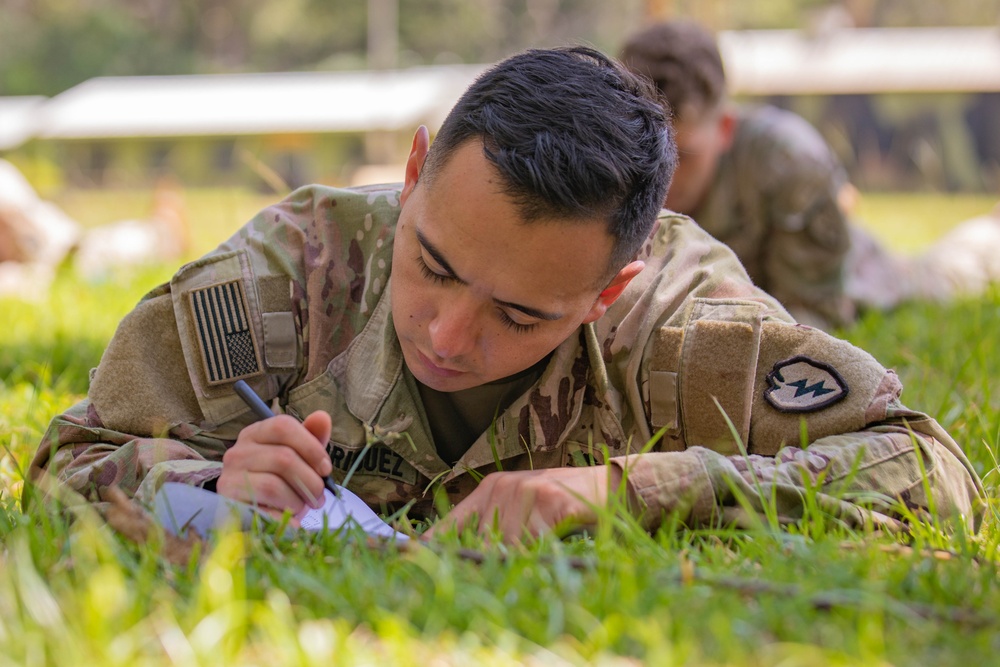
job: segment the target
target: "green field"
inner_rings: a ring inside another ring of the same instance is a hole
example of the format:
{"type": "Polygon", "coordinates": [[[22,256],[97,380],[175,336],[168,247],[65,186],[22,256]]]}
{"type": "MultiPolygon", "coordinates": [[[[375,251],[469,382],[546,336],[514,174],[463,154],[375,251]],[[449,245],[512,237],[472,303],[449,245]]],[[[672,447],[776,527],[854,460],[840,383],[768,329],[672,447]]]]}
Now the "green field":
{"type": "MultiPolygon", "coordinates": [[[[979,535],[952,534],[918,522],[908,537],[855,533],[816,511],[788,530],[764,524],[752,530],[665,530],[651,536],[622,521],[609,521],[594,535],[512,549],[486,545],[474,537],[444,538],[433,546],[404,553],[368,548],[327,535],[288,538],[275,529],[221,535],[184,565],[170,565],[157,542],[136,547],[89,513],[76,518],[19,509],[23,474],[48,419],[86,394],[88,377],[118,321],[150,287],[170,276],[173,267],[153,267],[100,284],[83,285],[64,274],[41,303],[0,301],[0,454],[0,665],[471,665],[959,665],[989,664],[1000,651],[1000,559],[995,502],[979,535]]],[[[1000,292],[942,308],[915,304],[888,315],[871,314],[843,335],[898,371],[904,383],[904,403],[934,415],[966,449],[995,499],[1000,441],[1000,364],[996,342],[1000,324],[1000,292]]],[[[995,201],[984,197],[867,195],[858,214],[866,224],[903,251],[918,250],[958,220],[987,211],[995,201]]],[[[270,197],[214,191],[187,193],[186,200],[199,254],[223,239],[270,197]]],[[[66,194],[58,203],[86,226],[146,213],[147,193],[66,194]]]]}

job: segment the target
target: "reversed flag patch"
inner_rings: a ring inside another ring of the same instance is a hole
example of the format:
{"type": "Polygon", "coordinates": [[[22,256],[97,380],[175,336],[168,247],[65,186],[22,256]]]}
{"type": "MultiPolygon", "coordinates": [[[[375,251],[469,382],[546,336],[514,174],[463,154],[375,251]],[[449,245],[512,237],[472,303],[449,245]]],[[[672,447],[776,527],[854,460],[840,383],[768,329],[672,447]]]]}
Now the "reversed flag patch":
{"type": "Polygon", "coordinates": [[[840,401],[847,396],[849,389],[846,383],[837,371],[831,366],[804,356],[797,356],[777,363],[766,377],[769,387],[764,391],[765,399],[776,409],[783,412],[809,412],[821,409],[840,401]]]}
{"type": "Polygon", "coordinates": [[[248,316],[248,311],[241,281],[235,280],[222,284],[195,290],[190,293],[190,300],[196,332],[202,354],[208,385],[217,384],[255,375],[261,372],[262,366],[257,345],[248,316]]]}

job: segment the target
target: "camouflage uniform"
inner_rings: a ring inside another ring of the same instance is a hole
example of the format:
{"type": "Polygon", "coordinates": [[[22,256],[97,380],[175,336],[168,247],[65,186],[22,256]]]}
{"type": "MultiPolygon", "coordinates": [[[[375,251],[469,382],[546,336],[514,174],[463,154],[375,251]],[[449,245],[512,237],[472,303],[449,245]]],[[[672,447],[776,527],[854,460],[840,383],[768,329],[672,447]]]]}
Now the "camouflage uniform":
{"type": "Polygon", "coordinates": [[[888,309],[907,301],[915,300],[945,302],[960,296],[980,295],[1000,279],[1000,204],[990,212],[961,222],[918,255],[903,255],[890,252],[865,230],[853,224],[850,229],[851,248],[845,262],[845,294],[860,308],[888,309]]]}
{"type": "Polygon", "coordinates": [[[844,294],[843,266],[850,244],[848,224],[837,201],[847,176],[819,133],[800,116],[770,106],[738,108],[736,129],[731,148],[721,157],[714,182],[692,217],[709,233],[732,248],[746,268],[753,282],[779,300],[800,321],[818,326],[841,325],[854,319],[853,305],[844,294]]]}
{"type": "Polygon", "coordinates": [[[989,215],[963,222],[918,257],[892,253],[861,227],[847,219],[837,200],[847,180],[839,161],[813,126],[795,114],[770,106],[748,106],[737,109],[737,127],[731,148],[720,160],[715,181],[692,217],[709,233],[732,248],[755,283],[780,301],[798,321],[825,328],[848,325],[862,308],[888,309],[910,300],[946,301],[962,294],[978,294],[1000,278],[1000,207],[989,215]]]}
{"type": "Polygon", "coordinates": [[[938,513],[972,520],[978,515],[982,486],[961,450],[933,420],[899,404],[899,380],[863,351],[809,327],[794,324],[779,303],[752,285],[733,254],[685,217],[663,212],[641,255],[648,265],[604,316],[555,348],[539,380],[510,406],[451,469],[438,457],[412,375],[406,373],[390,310],[392,238],[399,210],[399,189],[339,190],[312,185],[263,211],[214,252],[182,268],[169,283],[151,291],[123,321],[93,375],[88,398],[53,421],[31,466],[32,478],[48,470],[93,501],[101,487],[116,484],[146,501],[165,480],[202,485],[220,475],[222,454],[254,416],[232,390],[232,381],[242,377],[277,410],[301,417],[321,408],[332,415],[331,455],[337,482],[354,469],[347,486],[374,507],[389,510],[412,500],[411,516],[433,514],[432,492],[439,487],[455,502],[466,496],[487,472],[610,462],[624,467],[653,528],[672,510],[691,523],[740,518],[745,506],[761,510],[773,496],[782,521],[800,517],[804,485],[820,485],[822,507],[852,523],[892,524],[891,498],[919,507],[929,506],[915,450],[919,451],[938,513]],[[812,445],[801,448],[802,417],[812,445]],[[639,452],[661,430],[652,454],[639,452]],[[745,444],[749,455],[741,455],[733,433],[745,444]]]}

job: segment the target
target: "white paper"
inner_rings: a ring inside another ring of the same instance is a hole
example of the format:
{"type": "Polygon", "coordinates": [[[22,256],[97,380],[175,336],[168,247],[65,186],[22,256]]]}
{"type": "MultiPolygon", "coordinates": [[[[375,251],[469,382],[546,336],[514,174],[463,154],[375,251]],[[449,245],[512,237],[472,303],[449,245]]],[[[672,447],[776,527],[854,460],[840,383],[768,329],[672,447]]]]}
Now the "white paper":
{"type": "Polygon", "coordinates": [[[325,526],[331,531],[351,522],[355,523],[368,535],[404,541],[408,540],[409,536],[394,530],[363,502],[357,495],[343,487],[336,486],[339,498],[328,489],[324,489],[325,502],[321,508],[309,510],[300,520],[300,527],[307,530],[322,530],[325,526]]]}

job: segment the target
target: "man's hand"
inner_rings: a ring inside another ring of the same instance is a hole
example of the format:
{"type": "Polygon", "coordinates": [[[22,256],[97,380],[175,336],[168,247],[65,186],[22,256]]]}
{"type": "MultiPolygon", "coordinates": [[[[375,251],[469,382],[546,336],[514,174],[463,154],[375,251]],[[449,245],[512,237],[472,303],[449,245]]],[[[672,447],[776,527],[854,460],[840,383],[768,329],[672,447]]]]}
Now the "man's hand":
{"type": "Polygon", "coordinates": [[[235,444],[224,454],[222,474],[217,481],[216,489],[219,494],[235,500],[258,505],[273,516],[280,517],[287,509],[297,516],[307,507],[320,507],[323,501],[324,477],[332,472],[332,463],[326,451],[326,444],[331,434],[331,418],[327,412],[318,411],[311,414],[301,423],[289,415],[280,415],[251,424],[241,431],[235,444]]]}
{"type": "Polygon", "coordinates": [[[593,526],[597,523],[600,509],[607,506],[609,498],[617,492],[622,482],[622,471],[616,466],[604,466],[560,468],[526,471],[498,472],[486,476],[476,489],[426,533],[426,538],[455,526],[460,532],[468,525],[475,525],[480,534],[487,535],[495,524],[505,542],[516,543],[527,537],[533,538],[554,529],[569,530],[593,526]]]}

